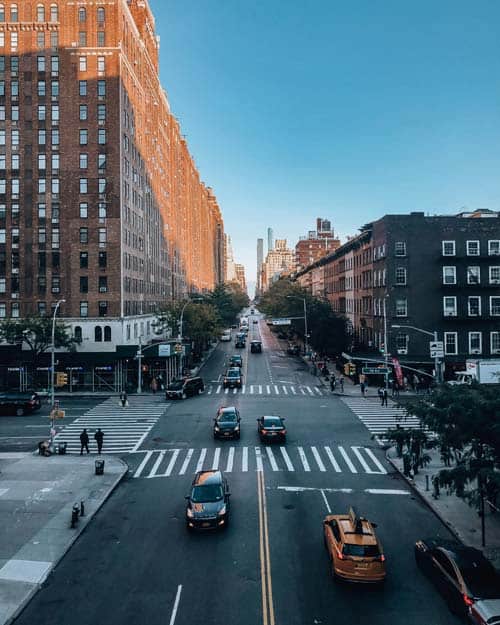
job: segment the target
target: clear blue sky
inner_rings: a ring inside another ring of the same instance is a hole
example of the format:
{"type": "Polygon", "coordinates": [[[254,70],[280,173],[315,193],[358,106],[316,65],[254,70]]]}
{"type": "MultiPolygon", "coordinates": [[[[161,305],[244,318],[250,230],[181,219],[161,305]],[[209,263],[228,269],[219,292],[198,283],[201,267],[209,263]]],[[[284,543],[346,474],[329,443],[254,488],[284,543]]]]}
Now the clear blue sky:
{"type": "Polygon", "coordinates": [[[299,236],[314,228],[316,216],[330,218],[342,240],[367,222],[389,213],[405,213],[415,210],[442,214],[458,212],[462,207],[500,208],[500,4],[497,0],[377,0],[150,0],[161,42],[161,75],[173,112],[180,121],[203,180],[214,189],[222,210],[226,230],[232,237],[236,260],[245,264],[248,279],[255,280],[256,237],[266,238],[266,228],[272,226],[275,237],[287,239],[294,245],[299,236]]]}

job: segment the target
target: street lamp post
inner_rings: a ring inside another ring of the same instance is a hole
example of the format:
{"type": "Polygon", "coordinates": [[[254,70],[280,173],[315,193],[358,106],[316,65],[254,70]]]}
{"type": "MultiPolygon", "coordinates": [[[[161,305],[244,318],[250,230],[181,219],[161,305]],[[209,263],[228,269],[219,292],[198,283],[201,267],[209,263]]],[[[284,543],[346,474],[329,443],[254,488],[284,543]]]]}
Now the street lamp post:
{"type": "MultiPolygon", "coordinates": [[[[434,342],[438,342],[438,332],[433,330],[433,332],[417,327],[410,325],[392,325],[391,327],[399,329],[400,328],[405,328],[412,329],[416,331],[433,337],[434,342]]],[[[437,354],[434,358],[435,380],[438,384],[441,383],[441,373],[440,360],[437,354]]]]}
{"type": "Polygon", "coordinates": [[[52,445],[53,440],[54,420],[55,398],[55,386],[54,382],[55,368],[55,325],[57,313],[59,307],[61,303],[65,303],[67,301],[63,299],[58,300],[54,309],[52,322],[51,341],[51,407],[52,405],[51,413],[51,424],[50,441],[52,445]]]}
{"type": "MultiPolygon", "coordinates": [[[[181,311],[179,322],[178,331],[178,335],[177,339],[182,348],[183,334],[183,320],[184,312],[188,304],[197,301],[203,301],[203,298],[196,298],[188,299],[184,304],[181,311]]],[[[179,354],[180,361],[181,377],[182,375],[182,371],[183,357],[182,350],[179,354]]]]}
{"type": "Polygon", "coordinates": [[[308,328],[307,317],[306,298],[303,298],[299,296],[288,295],[287,298],[297,299],[302,300],[303,304],[304,316],[304,322],[305,330],[304,345],[305,355],[307,356],[308,350],[309,352],[308,341],[308,328]]]}

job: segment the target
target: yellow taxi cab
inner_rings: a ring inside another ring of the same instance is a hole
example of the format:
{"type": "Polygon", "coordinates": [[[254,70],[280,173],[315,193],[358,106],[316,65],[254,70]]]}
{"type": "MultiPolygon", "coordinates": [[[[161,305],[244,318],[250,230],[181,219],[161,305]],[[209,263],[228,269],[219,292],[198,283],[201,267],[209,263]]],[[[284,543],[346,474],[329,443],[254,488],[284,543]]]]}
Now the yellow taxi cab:
{"type": "Polygon", "coordinates": [[[385,561],[382,546],[375,533],[375,524],[358,515],[354,508],[350,508],[349,513],[341,515],[327,515],[323,523],[325,545],[328,552],[334,577],[343,580],[368,583],[384,582],[386,576],[385,561]]]}

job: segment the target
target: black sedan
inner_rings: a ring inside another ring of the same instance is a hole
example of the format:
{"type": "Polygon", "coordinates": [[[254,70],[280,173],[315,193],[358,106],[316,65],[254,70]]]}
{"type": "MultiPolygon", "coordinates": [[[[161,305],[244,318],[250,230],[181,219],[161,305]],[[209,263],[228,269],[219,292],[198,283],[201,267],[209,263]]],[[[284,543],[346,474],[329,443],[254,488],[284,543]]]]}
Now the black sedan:
{"type": "Polygon", "coordinates": [[[228,369],[224,377],[223,382],[223,388],[242,388],[242,379],[241,369],[238,367],[233,367],[228,369]]]}
{"type": "Polygon", "coordinates": [[[263,416],[257,419],[257,423],[258,431],[261,442],[270,441],[276,441],[285,442],[287,432],[284,423],[284,418],[277,416],[263,416]]]}
{"type": "Polygon", "coordinates": [[[198,529],[215,529],[227,527],[229,520],[229,501],[230,495],[227,482],[221,471],[210,470],[197,472],[192,483],[190,495],[186,496],[187,503],[186,510],[186,525],[189,530],[198,529]]]}
{"type": "Polygon", "coordinates": [[[231,438],[240,439],[240,414],[236,407],[220,407],[214,420],[213,435],[215,439],[224,439],[231,438]]]}
{"type": "Polygon", "coordinates": [[[459,616],[468,618],[471,623],[475,623],[479,625],[500,623],[500,581],[493,566],[484,556],[481,551],[470,547],[466,547],[456,541],[434,538],[418,540],[415,546],[415,556],[417,564],[436,586],[446,601],[451,611],[459,616]]]}
{"type": "Polygon", "coordinates": [[[232,367],[240,367],[240,369],[243,365],[243,361],[241,355],[237,354],[230,356],[229,362],[229,366],[232,367]]]}

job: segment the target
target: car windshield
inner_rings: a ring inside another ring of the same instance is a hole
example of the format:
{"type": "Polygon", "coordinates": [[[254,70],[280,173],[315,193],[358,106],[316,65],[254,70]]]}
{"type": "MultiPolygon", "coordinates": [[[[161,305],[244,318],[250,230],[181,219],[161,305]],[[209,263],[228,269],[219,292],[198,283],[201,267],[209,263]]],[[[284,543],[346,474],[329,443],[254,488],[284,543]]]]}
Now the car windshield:
{"type": "Polygon", "coordinates": [[[230,369],[227,373],[227,377],[232,377],[237,378],[235,377],[240,377],[240,375],[239,371],[231,370],[230,369]]]}
{"type": "Polygon", "coordinates": [[[489,599],[500,598],[500,580],[493,567],[485,562],[477,562],[466,568],[461,569],[464,579],[473,596],[484,599],[489,599]]]}
{"type": "Polygon", "coordinates": [[[209,484],[207,485],[199,486],[195,486],[192,492],[191,499],[193,503],[203,503],[214,502],[219,501],[223,499],[223,493],[222,488],[220,484],[209,484]]]}
{"type": "Polygon", "coordinates": [[[169,390],[179,390],[181,389],[183,385],[183,381],[181,380],[175,380],[171,382],[168,387],[169,390]]]}
{"type": "Polygon", "coordinates": [[[280,419],[277,417],[265,417],[263,421],[264,428],[265,427],[282,427],[282,423],[280,419]]]}
{"type": "Polygon", "coordinates": [[[237,421],[237,417],[235,413],[231,412],[223,412],[219,417],[219,421],[224,422],[235,422],[237,421]]]}
{"type": "Polygon", "coordinates": [[[376,557],[380,555],[378,545],[364,545],[348,544],[344,544],[342,551],[343,554],[348,556],[369,557],[376,557]]]}

